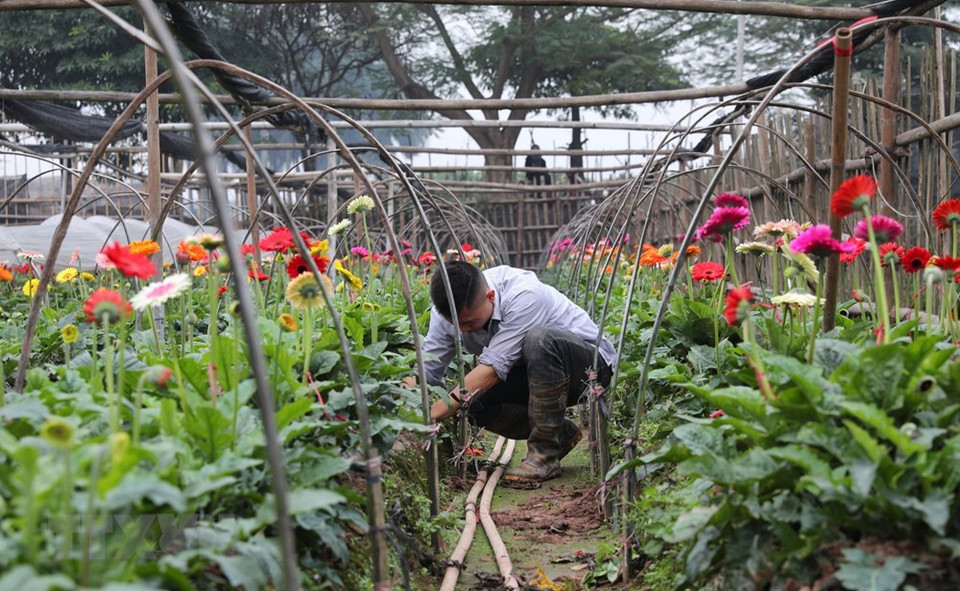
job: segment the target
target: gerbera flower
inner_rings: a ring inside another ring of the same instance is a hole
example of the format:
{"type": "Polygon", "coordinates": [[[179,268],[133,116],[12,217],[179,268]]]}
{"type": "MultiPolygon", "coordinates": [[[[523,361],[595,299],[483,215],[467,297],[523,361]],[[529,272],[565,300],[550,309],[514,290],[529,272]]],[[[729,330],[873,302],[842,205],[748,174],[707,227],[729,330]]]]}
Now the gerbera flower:
{"type": "Polygon", "coordinates": [[[119,292],[106,288],[99,288],[92,293],[84,303],[82,310],[87,315],[86,321],[90,323],[100,323],[106,315],[111,325],[129,316],[132,307],[119,292]]]}
{"type": "Polygon", "coordinates": [[[143,310],[151,306],[160,306],[165,302],[187,291],[192,283],[191,277],[184,273],[179,273],[163,279],[164,280],[147,285],[131,298],[131,303],[134,309],[138,310],[143,310]]]}
{"type": "Polygon", "coordinates": [[[70,344],[76,342],[79,338],[79,330],[76,325],[72,324],[68,324],[61,328],[61,336],[62,342],[66,344],[70,344]]]}
{"type": "Polygon", "coordinates": [[[363,213],[371,210],[374,208],[375,204],[372,198],[365,194],[363,194],[353,199],[348,205],[347,212],[352,215],[358,213],[363,213]]]}
{"type": "Polygon", "coordinates": [[[640,259],[640,264],[643,266],[656,266],[668,261],[668,259],[660,253],[658,249],[654,247],[646,248],[641,254],[640,259]]]}
{"type": "Polygon", "coordinates": [[[360,290],[363,286],[362,281],[355,275],[347,269],[346,269],[342,263],[340,258],[335,261],[335,268],[337,272],[347,280],[353,289],[360,290]]]}
{"type": "Polygon", "coordinates": [[[194,277],[201,277],[205,275],[208,271],[207,266],[203,265],[198,265],[200,266],[195,267],[192,273],[194,277]]]}
{"type": "Polygon", "coordinates": [[[686,251],[687,258],[692,258],[700,255],[701,251],[700,247],[696,245],[689,245],[686,251]]]}
{"type": "Polygon", "coordinates": [[[17,257],[24,260],[37,262],[41,262],[45,259],[45,255],[39,251],[27,250],[22,250],[17,253],[17,257]]]}
{"type": "Polygon", "coordinates": [[[81,272],[80,274],[80,278],[85,281],[93,281],[95,280],[95,276],[91,273],[87,272],[81,272]]]}
{"type": "Polygon", "coordinates": [[[809,280],[815,282],[819,280],[819,272],[813,260],[804,253],[796,252],[791,252],[789,249],[783,253],[791,264],[784,269],[784,276],[789,277],[798,272],[802,274],[809,280]]]}
{"type": "Polygon", "coordinates": [[[959,271],[960,271],[960,258],[956,258],[948,255],[944,256],[932,257],[929,261],[930,264],[942,270],[950,275],[951,277],[959,271]]]}
{"type": "Polygon", "coordinates": [[[207,251],[212,251],[224,245],[224,239],[222,235],[213,233],[199,233],[188,238],[187,241],[193,244],[198,244],[207,251]]]}
{"type": "MultiPolygon", "coordinates": [[[[298,254],[291,258],[286,267],[288,275],[291,279],[295,278],[301,274],[311,270],[302,255],[298,254]]],[[[324,273],[328,267],[329,259],[324,256],[312,256],[320,273],[324,273]]]]}
{"type": "Polygon", "coordinates": [[[820,258],[853,250],[853,245],[841,242],[835,239],[829,226],[821,224],[812,227],[800,233],[789,245],[790,250],[796,253],[801,253],[820,258]]]}
{"type": "Polygon", "coordinates": [[[205,262],[209,260],[209,257],[206,251],[200,244],[186,240],[181,240],[178,244],[177,251],[178,259],[184,262],[205,262]]]}
{"type": "Polygon", "coordinates": [[[890,242],[882,244],[879,248],[879,254],[883,264],[888,264],[895,265],[899,263],[904,251],[904,249],[899,245],[895,243],[888,243],[890,242]]]}
{"type": "Polygon", "coordinates": [[[831,198],[831,210],[839,219],[843,219],[855,211],[861,211],[867,206],[876,193],[877,185],[874,179],[868,175],[857,175],[843,182],[831,198]]]}
{"type": "MultiPolygon", "coordinates": [[[[775,305],[785,305],[810,307],[815,305],[816,301],[816,296],[808,293],[798,292],[791,291],[771,298],[771,303],[775,305]]],[[[822,297],[820,302],[823,302],[822,297]]]]}
{"type": "Polygon", "coordinates": [[[840,253],[840,261],[847,264],[852,264],[861,253],[865,250],[867,243],[866,241],[853,236],[848,238],[845,243],[854,247],[847,252],[840,253]]]}
{"type": "Polygon", "coordinates": [[[40,432],[40,437],[53,447],[62,451],[69,450],[73,445],[74,440],[75,428],[73,424],[65,419],[60,417],[55,416],[48,419],[41,425],[40,432]]]}
{"type": "Polygon", "coordinates": [[[8,282],[12,281],[13,275],[11,271],[4,266],[0,266],[0,281],[8,282]]]}
{"type": "Polygon", "coordinates": [[[142,241],[137,241],[131,242],[128,246],[129,250],[134,254],[137,254],[145,256],[149,256],[160,252],[161,248],[159,244],[152,240],[144,240],[142,241]]]}
{"type": "Polygon", "coordinates": [[[361,258],[366,258],[370,256],[370,252],[366,248],[362,246],[356,246],[350,249],[350,253],[361,258]]]}
{"type": "Polygon", "coordinates": [[[932,218],[937,229],[941,231],[947,230],[960,224],[960,199],[954,198],[943,201],[937,206],[932,214],[932,218]]]}
{"type": "MultiPolygon", "coordinates": [[[[876,215],[871,218],[871,224],[873,228],[877,243],[895,242],[899,236],[903,233],[903,226],[898,222],[888,217],[880,215],[876,215]]],[[[855,236],[864,240],[869,240],[869,233],[866,218],[857,223],[854,232],[855,236]]]]}
{"type": "Polygon", "coordinates": [[[437,259],[435,255],[431,251],[426,251],[419,256],[416,260],[416,263],[421,266],[430,266],[434,264],[437,259]]]}
{"type": "Polygon", "coordinates": [[[57,273],[56,277],[56,281],[62,284],[73,280],[77,278],[79,274],[78,270],[73,267],[69,267],[57,273]]]}
{"type": "Polygon", "coordinates": [[[725,298],[725,305],[724,316],[729,325],[735,326],[746,317],[749,312],[753,296],[752,292],[749,287],[749,282],[731,290],[725,298]]]}
{"type": "Polygon", "coordinates": [[[254,245],[245,243],[241,245],[240,252],[242,256],[253,255],[255,254],[255,249],[254,245]]]}
{"type": "Polygon", "coordinates": [[[750,212],[748,208],[744,207],[721,207],[716,209],[708,220],[697,231],[695,236],[697,240],[709,239],[715,242],[721,241],[724,236],[734,231],[742,229],[749,223],[750,217],[750,212]]]}
{"type": "Polygon", "coordinates": [[[738,194],[726,192],[724,192],[714,197],[713,203],[717,207],[742,207],[749,208],[749,203],[746,198],[738,194]]]}
{"type": "Polygon", "coordinates": [[[352,221],[348,219],[343,219],[330,226],[328,230],[328,236],[336,236],[351,226],[352,221]]]}
{"type": "Polygon", "coordinates": [[[693,280],[702,283],[709,283],[721,280],[725,278],[725,266],[719,263],[709,261],[705,261],[694,264],[691,269],[691,273],[693,280]]]}
{"type": "Polygon", "coordinates": [[[735,251],[741,254],[751,254],[759,256],[769,254],[773,254],[775,251],[773,246],[764,242],[754,241],[740,244],[736,246],[735,251]]]}
{"type": "Polygon", "coordinates": [[[286,252],[288,249],[293,248],[294,244],[291,231],[285,227],[280,227],[274,229],[269,235],[260,240],[259,245],[260,250],[271,252],[286,252]]]}
{"type": "MultiPolygon", "coordinates": [[[[285,294],[287,299],[295,309],[314,309],[324,304],[324,299],[321,286],[317,281],[315,276],[311,273],[303,273],[288,283],[285,294]]],[[[332,285],[329,278],[325,275],[321,275],[321,280],[328,291],[332,291],[332,285]]]]}
{"type": "Polygon", "coordinates": [[[905,251],[901,256],[901,265],[907,273],[916,273],[924,269],[927,265],[932,255],[929,251],[922,247],[914,247],[905,251]]]}
{"type": "Polygon", "coordinates": [[[793,220],[783,219],[777,222],[768,222],[754,228],[753,232],[754,237],[769,236],[775,238],[785,237],[794,238],[800,233],[801,229],[800,224],[793,220]]]}
{"type": "Polygon", "coordinates": [[[93,259],[98,268],[109,270],[117,267],[103,252],[98,252],[93,259]]]}
{"type": "Polygon", "coordinates": [[[24,295],[31,297],[36,293],[39,282],[39,278],[33,278],[26,281],[22,287],[24,295]]]}
{"type": "Polygon", "coordinates": [[[321,255],[326,256],[329,249],[329,240],[327,239],[317,241],[312,241],[307,245],[309,245],[310,253],[313,255],[321,255]]]}
{"type": "Polygon", "coordinates": [[[133,254],[128,247],[116,242],[101,251],[126,277],[134,277],[142,279],[148,279],[152,277],[156,274],[156,267],[149,258],[143,255],[133,254]]]}
{"type": "Polygon", "coordinates": [[[261,282],[269,280],[270,276],[265,274],[258,268],[252,265],[248,272],[248,276],[252,279],[254,279],[261,282]]]}
{"type": "Polygon", "coordinates": [[[282,330],[286,332],[292,332],[297,330],[297,323],[295,318],[289,314],[285,313],[281,313],[278,319],[278,322],[282,330]]]}

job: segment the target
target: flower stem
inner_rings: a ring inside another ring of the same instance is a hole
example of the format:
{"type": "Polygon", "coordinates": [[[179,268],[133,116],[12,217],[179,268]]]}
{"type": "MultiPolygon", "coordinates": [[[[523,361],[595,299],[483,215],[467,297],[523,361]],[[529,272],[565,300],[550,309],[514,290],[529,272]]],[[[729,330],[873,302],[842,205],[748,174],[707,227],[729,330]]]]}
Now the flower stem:
{"type": "Polygon", "coordinates": [[[304,309],[302,333],[303,338],[302,343],[304,358],[302,379],[304,384],[308,383],[310,368],[310,360],[312,340],[312,327],[313,323],[312,312],[312,306],[308,306],[304,309]]]}
{"type": "Polygon", "coordinates": [[[71,510],[72,506],[73,490],[71,452],[68,448],[63,454],[64,464],[64,473],[61,482],[61,517],[63,525],[62,570],[67,572],[73,544],[73,514],[71,510]]]}
{"type": "Polygon", "coordinates": [[[119,431],[119,415],[115,393],[114,358],[113,346],[110,340],[110,318],[109,314],[104,314],[102,318],[103,322],[104,344],[105,376],[109,408],[109,418],[111,433],[114,434],[119,431]]]}
{"type": "Polygon", "coordinates": [[[807,353],[807,363],[812,364],[817,335],[820,329],[821,303],[821,298],[823,290],[824,277],[824,273],[820,273],[818,277],[815,304],[807,353]]]}
{"type": "Polygon", "coordinates": [[[879,328],[881,331],[879,342],[884,344],[888,343],[890,328],[890,321],[885,288],[883,278],[883,266],[880,259],[878,246],[875,233],[870,215],[869,208],[864,207],[864,211],[871,249],[871,253],[874,264],[875,276],[874,280],[877,298],[879,328]]]}
{"type": "Polygon", "coordinates": [[[148,372],[144,372],[138,380],[137,387],[134,396],[134,409],[132,421],[132,441],[134,446],[139,445],[140,435],[140,416],[142,400],[142,394],[143,386],[148,372]]]}
{"type": "Polygon", "coordinates": [[[733,240],[733,235],[732,234],[727,234],[726,241],[726,263],[730,273],[734,286],[739,286],[740,284],[739,278],[736,270],[734,254],[735,250],[733,240]]]}
{"type": "Polygon", "coordinates": [[[896,272],[896,266],[893,262],[890,266],[891,274],[891,282],[893,287],[894,297],[894,318],[896,323],[899,323],[901,318],[900,311],[900,300],[898,276],[896,272]]]}

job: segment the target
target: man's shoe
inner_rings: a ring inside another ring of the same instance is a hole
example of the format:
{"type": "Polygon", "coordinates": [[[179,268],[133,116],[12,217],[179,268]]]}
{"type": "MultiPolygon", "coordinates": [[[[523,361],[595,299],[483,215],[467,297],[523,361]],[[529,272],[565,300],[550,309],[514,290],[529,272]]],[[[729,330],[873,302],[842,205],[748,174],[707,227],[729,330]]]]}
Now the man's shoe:
{"type": "Polygon", "coordinates": [[[563,473],[559,461],[551,461],[541,456],[535,455],[527,455],[518,466],[508,469],[503,476],[503,480],[508,483],[527,484],[539,483],[551,479],[558,477],[563,473]]]}

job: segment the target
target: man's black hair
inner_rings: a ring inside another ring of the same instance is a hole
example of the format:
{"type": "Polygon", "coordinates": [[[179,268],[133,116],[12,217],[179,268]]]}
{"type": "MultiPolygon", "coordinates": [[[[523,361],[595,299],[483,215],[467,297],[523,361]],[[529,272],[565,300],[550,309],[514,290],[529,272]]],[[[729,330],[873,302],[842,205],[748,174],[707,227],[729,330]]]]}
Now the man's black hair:
{"type": "MultiPolygon", "coordinates": [[[[479,268],[472,264],[462,261],[449,261],[445,266],[450,283],[455,308],[458,314],[466,308],[471,306],[477,302],[485,291],[486,282],[479,268]]],[[[445,318],[451,319],[451,309],[441,272],[435,272],[431,281],[431,299],[438,312],[445,318]]]]}

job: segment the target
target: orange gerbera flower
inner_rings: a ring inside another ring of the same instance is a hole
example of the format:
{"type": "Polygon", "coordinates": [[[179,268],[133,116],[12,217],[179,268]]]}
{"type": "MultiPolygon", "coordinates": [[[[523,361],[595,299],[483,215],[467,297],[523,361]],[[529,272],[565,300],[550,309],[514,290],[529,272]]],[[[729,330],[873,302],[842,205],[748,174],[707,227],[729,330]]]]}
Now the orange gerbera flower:
{"type": "Polygon", "coordinates": [[[161,249],[159,244],[152,240],[144,240],[142,241],[137,241],[131,242],[128,246],[131,253],[140,255],[149,256],[159,252],[161,249]]]}
{"type": "Polygon", "coordinates": [[[178,245],[177,252],[180,253],[191,262],[200,262],[207,261],[209,257],[205,249],[198,243],[192,243],[181,240],[178,245]]]}
{"type": "Polygon", "coordinates": [[[5,267],[0,266],[0,281],[7,282],[11,281],[13,279],[13,275],[10,270],[5,267]]]}
{"type": "Polygon", "coordinates": [[[942,231],[950,229],[953,227],[960,225],[960,199],[949,199],[939,204],[935,209],[932,215],[934,223],[938,230],[942,231]]]}
{"type": "Polygon", "coordinates": [[[661,254],[657,248],[651,246],[643,251],[640,258],[640,264],[643,266],[656,266],[668,261],[668,259],[661,254]]]}
{"type": "Polygon", "coordinates": [[[838,218],[843,219],[852,213],[861,209],[869,203],[876,193],[877,183],[870,175],[857,175],[843,182],[834,194],[831,201],[831,209],[838,218]]]}

